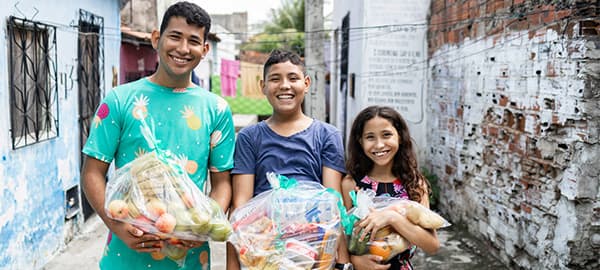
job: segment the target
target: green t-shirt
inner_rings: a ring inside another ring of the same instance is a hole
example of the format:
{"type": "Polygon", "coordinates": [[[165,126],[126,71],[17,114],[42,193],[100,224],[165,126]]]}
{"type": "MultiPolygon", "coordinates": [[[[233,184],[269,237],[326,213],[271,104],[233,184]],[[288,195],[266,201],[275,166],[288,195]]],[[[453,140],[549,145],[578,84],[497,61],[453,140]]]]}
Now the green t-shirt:
{"type": "MultiPolygon", "coordinates": [[[[137,81],[117,87],[108,93],[100,105],[90,128],[89,136],[82,151],[88,156],[107,163],[114,161],[117,169],[152,149],[142,134],[140,126],[142,117],[150,126],[158,142],[157,148],[168,150],[172,153],[198,187],[202,189],[207,178],[207,170],[216,172],[230,170],[233,166],[233,155],[235,143],[235,132],[230,108],[224,99],[199,87],[190,87],[183,89],[174,89],[161,86],[144,78],[137,81]]],[[[153,260],[148,253],[139,253],[129,248],[113,234],[109,239],[101,263],[101,269],[148,269],[149,266],[155,269],[179,269],[173,261],[166,259],[159,261],[153,260]]],[[[210,269],[208,245],[190,251],[183,269],[210,269]]]]}

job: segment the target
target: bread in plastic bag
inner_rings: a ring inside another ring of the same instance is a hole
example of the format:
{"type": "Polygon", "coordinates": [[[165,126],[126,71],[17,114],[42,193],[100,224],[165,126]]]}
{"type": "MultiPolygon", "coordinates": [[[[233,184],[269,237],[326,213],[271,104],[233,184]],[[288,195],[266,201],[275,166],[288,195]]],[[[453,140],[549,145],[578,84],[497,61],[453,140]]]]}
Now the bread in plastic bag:
{"type": "MultiPolygon", "coordinates": [[[[367,216],[371,209],[376,211],[381,210],[394,210],[406,216],[409,221],[426,229],[439,229],[450,225],[450,223],[438,214],[427,208],[417,202],[405,199],[386,196],[375,196],[374,190],[360,190],[353,194],[355,207],[348,212],[348,215],[355,217],[355,222],[367,216]]],[[[356,226],[358,222],[353,223],[348,243],[350,254],[357,255],[371,254],[381,256],[383,261],[387,261],[397,255],[410,248],[411,244],[391,227],[387,226],[377,231],[372,240],[369,234],[361,241],[362,227],[356,226]]]]}

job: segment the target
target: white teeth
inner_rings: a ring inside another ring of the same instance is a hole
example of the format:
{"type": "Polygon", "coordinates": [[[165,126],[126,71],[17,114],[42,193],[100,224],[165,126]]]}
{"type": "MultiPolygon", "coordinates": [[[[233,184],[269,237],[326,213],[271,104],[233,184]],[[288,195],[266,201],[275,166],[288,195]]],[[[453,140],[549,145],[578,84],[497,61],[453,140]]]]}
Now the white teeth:
{"type": "Polygon", "coordinates": [[[178,63],[185,63],[189,60],[185,59],[176,57],[172,57],[173,60],[178,63]]]}
{"type": "Polygon", "coordinates": [[[375,156],[380,157],[388,153],[390,151],[383,151],[381,152],[375,152],[373,153],[375,156]]]}
{"type": "Polygon", "coordinates": [[[293,99],[293,96],[291,95],[281,95],[277,96],[279,99],[293,99]]]}

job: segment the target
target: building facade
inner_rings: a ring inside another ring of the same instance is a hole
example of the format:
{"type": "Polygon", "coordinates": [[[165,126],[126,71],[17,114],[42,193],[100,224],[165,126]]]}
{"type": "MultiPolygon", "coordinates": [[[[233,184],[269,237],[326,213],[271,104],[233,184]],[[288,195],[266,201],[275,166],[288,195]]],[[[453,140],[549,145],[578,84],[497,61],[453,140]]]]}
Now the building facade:
{"type": "Polygon", "coordinates": [[[600,144],[599,43],[600,25],[597,1],[574,0],[562,1],[454,1],[442,0],[420,1],[356,1],[334,1],[332,45],[332,98],[337,126],[347,131],[357,111],[371,104],[391,104],[407,119],[413,137],[419,148],[420,163],[439,177],[441,200],[439,207],[454,224],[462,224],[473,234],[488,244],[491,252],[512,268],[535,269],[598,269],[600,248],[600,144]]]}
{"type": "Polygon", "coordinates": [[[39,269],[70,240],[89,215],[91,209],[85,205],[80,186],[81,148],[99,100],[108,89],[117,83],[120,39],[119,1],[64,0],[60,1],[13,1],[9,0],[0,11],[0,30],[4,38],[0,39],[0,101],[2,109],[0,127],[0,221],[0,269],[39,269]]]}

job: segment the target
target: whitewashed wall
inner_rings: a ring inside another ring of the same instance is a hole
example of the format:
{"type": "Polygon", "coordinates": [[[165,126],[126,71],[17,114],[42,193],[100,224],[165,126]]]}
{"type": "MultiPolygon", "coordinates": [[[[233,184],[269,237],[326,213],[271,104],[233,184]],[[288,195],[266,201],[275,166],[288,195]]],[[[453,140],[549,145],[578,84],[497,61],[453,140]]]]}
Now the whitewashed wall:
{"type": "Polygon", "coordinates": [[[83,222],[81,214],[69,222],[65,222],[65,191],[79,184],[79,172],[80,168],[77,73],[77,53],[78,39],[77,26],[80,8],[104,18],[104,85],[109,89],[112,84],[112,67],[118,68],[119,59],[120,31],[119,1],[67,0],[60,1],[11,0],[3,2],[0,12],[0,64],[0,123],[0,193],[0,251],[0,269],[37,269],[42,267],[72,235],[83,222]],[[10,100],[9,89],[7,20],[9,16],[24,18],[56,26],[57,75],[64,78],[59,83],[58,99],[59,115],[59,137],[50,140],[13,150],[10,132],[10,100]]]}

